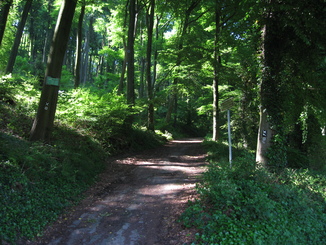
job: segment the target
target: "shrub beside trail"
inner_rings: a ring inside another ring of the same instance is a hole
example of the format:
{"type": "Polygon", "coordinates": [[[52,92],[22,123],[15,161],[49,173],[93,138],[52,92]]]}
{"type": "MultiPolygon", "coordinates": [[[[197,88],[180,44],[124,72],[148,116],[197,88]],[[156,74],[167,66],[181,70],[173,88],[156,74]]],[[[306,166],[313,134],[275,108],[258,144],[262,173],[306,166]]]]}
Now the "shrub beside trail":
{"type": "Polygon", "coordinates": [[[253,156],[243,150],[237,152],[232,168],[224,160],[218,161],[218,155],[222,156],[225,152],[225,145],[212,142],[206,142],[206,146],[210,152],[210,159],[215,159],[210,163],[208,171],[204,175],[201,183],[198,187],[199,199],[191,203],[181,219],[185,226],[198,228],[196,244],[326,244],[326,179],[324,174],[312,172],[308,170],[286,168],[281,173],[272,173],[263,168],[256,167],[253,156]]]}

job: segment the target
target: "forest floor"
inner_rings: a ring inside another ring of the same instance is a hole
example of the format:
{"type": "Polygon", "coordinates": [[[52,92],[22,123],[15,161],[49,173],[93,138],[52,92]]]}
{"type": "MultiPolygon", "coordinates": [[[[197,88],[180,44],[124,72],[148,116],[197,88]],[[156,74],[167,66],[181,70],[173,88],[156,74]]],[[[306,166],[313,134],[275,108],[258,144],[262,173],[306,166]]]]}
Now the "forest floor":
{"type": "Polygon", "coordinates": [[[171,141],[161,147],[133,155],[124,155],[109,159],[107,170],[99,176],[99,181],[86,191],[84,200],[77,206],[71,208],[54,223],[47,227],[43,236],[27,243],[31,245],[38,244],[58,244],[73,245],[77,244],[98,245],[147,245],[188,244],[193,241],[196,231],[184,228],[178,219],[187,206],[188,200],[193,200],[197,196],[195,186],[199,176],[206,169],[205,154],[202,148],[200,139],[186,139],[171,141]]]}

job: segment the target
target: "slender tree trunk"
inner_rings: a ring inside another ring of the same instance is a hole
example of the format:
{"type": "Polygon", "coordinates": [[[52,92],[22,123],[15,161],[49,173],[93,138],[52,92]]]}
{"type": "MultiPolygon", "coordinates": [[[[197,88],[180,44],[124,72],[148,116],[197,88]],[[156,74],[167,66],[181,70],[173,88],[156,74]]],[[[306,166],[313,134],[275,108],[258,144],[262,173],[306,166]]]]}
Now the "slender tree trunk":
{"type": "Polygon", "coordinates": [[[220,61],[219,52],[219,46],[220,24],[220,16],[218,8],[218,4],[216,1],[215,18],[215,29],[214,52],[213,65],[214,69],[213,78],[213,135],[212,140],[214,141],[218,141],[219,137],[219,87],[218,89],[219,83],[219,66],[220,64],[219,59],[220,61]]]}
{"type": "Polygon", "coordinates": [[[1,45],[4,34],[5,29],[10,8],[12,4],[13,0],[8,0],[6,1],[2,1],[0,4],[1,9],[0,10],[0,47],[1,45]]]}
{"type": "Polygon", "coordinates": [[[46,59],[46,55],[48,47],[48,41],[50,38],[49,39],[50,33],[50,32],[48,29],[44,43],[43,49],[42,62],[45,63],[46,59]]]}
{"type": "Polygon", "coordinates": [[[219,139],[219,93],[218,89],[219,79],[216,68],[214,66],[214,70],[213,89],[213,135],[212,140],[214,141],[218,141],[219,139]]]}
{"type": "MultiPolygon", "coordinates": [[[[127,67],[128,52],[127,49],[127,44],[124,34],[122,38],[123,43],[124,55],[124,59],[122,65],[121,73],[120,78],[118,89],[118,94],[122,94],[124,90],[125,75],[127,67]]],[[[129,8],[128,7],[129,1],[127,1],[127,3],[125,7],[124,22],[123,27],[124,31],[127,27],[127,18],[129,14],[128,13],[129,8]]]]}
{"type": "Polygon", "coordinates": [[[90,84],[94,83],[93,82],[93,75],[92,71],[93,67],[92,65],[93,61],[93,55],[91,54],[87,57],[89,57],[89,61],[87,65],[88,65],[88,70],[87,75],[88,73],[87,79],[90,84]]]}
{"type": "MultiPolygon", "coordinates": [[[[141,57],[139,59],[139,68],[140,72],[139,81],[139,98],[143,98],[146,96],[145,93],[145,84],[146,76],[145,72],[146,68],[146,56],[145,58],[142,54],[141,57]]],[[[144,30],[143,23],[146,25],[147,18],[146,21],[144,21],[140,20],[139,26],[140,32],[139,43],[140,41],[140,46],[142,46],[146,45],[144,41],[143,34],[144,30]]],[[[149,13],[146,13],[146,19],[148,14],[149,13]]]]}
{"type": "MultiPolygon", "coordinates": [[[[155,84],[156,82],[157,74],[157,70],[158,54],[158,49],[157,44],[156,44],[154,50],[154,57],[153,74],[153,92],[154,90],[155,84]]],[[[159,41],[159,24],[160,20],[161,19],[157,18],[156,29],[156,35],[155,33],[156,39],[156,43],[158,43],[159,41]]]]}
{"type": "Polygon", "coordinates": [[[93,17],[90,17],[89,24],[89,29],[86,36],[85,43],[85,49],[83,57],[83,67],[81,73],[81,82],[82,84],[86,84],[87,79],[88,75],[88,67],[89,61],[90,39],[91,30],[93,23],[93,17]]]}
{"type": "MultiPolygon", "coordinates": [[[[30,39],[29,37],[30,41],[30,50],[31,48],[30,54],[33,62],[35,62],[36,58],[37,50],[35,46],[36,44],[36,38],[37,38],[35,34],[34,26],[34,22],[33,18],[32,18],[30,18],[30,26],[29,31],[30,39]]],[[[33,12],[31,12],[30,15],[32,17],[33,14],[33,12]]],[[[25,48],[26,50],[26,47],[25,48]]]]}
{"type": "Polygon", "coordinates": [[[134,40],[135,36],[136,14],[136,0],[130,0],[129,5],[129,27],[128,31],[127,52],[127,103],[132,107],[135,103],[135,90],[134,92],[135,87],[134,80],[135,80],[134,59],[134,40]]]}
{"type": "Polygon", "coordinates": [[[44,83],[38,109],[31,131],[30,140],[42,140],[49,141],[53,127],[56,108],[57,104],[59,85],[59,80],[61,76],[63,62],[66,51],[72,22],[76,6],[76,0],[65,0],[60,10],[51,47],[48,59],[47,70],[46,70],[44,83]]]}
{"type": "Polygon", "coordinates": [[[123,60],[121,72],[120,77],[118,90],[118,94],[122,94],[124,89],[125,73],[126,73],[127,63],[127,45],[125,44],[125,40],[123,40],[124,50],[124,60],[123,60]]]}
{"type": "Polygon", "coordinates": [[[173,111],[174,101],[176,97],[177,96],[174,96],[170,94],[168,97],[168,106],[166,115],[165,120],[166,123],[169,124],[171,120],[172,113],[173,111]]]}
{"type": "Polygon", "coordinates": [[[75,67],[75,71],[74,88],[78,88],[81,82],[81,65],[82,47],[82,34],[83,22],[85,11],[85,2],[84,2],[81,8],[81,11],[78,22],[77,38],[76,47],[76,54],[75,67]]]}
{"type": "Polygon", "coordinates": [[[148,35],[147,47],[146,58],[147,62],[146,71],[147,89],[148,93],[148,123],[147,127],[149,131],[150,130],[154,131],[154,112],[153,95],[153,91],[151,71],[152,44],[153,36],[154,18],[155,4],[155,0],[151,0],[150,5],[150,12],[147,17],[148,17],[147,25],[148,35]]]}
{"type": "Polygon", "coordinates": [[[144,82],[146,63],[146,59],[143,57],[141,57],[139,63],[140,61],[140,75],[139,82],[140,80],[139,91],[139,98],[144,98],[145,96],[145,86],[144,82]]]}
{"type": "Polygon", "coordinates": [[[23,32],[28,15],[29,12],[31,8],[32,2],[32,0],[26,0],[22,15],[21,20],[19,23],[17,31],[15,37],[14,43],[12,48],[6,70],[6,73],[12,73],[15,61],[18,53],[18,49],[20,44],[23,32]]]}

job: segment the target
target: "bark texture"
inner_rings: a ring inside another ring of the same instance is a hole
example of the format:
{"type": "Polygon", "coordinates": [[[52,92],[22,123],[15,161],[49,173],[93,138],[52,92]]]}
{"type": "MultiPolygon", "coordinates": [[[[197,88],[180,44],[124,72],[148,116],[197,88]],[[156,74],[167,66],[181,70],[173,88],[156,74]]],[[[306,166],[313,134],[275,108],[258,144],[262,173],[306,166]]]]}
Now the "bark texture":
{"type": "Polygon", "coordinates": [[[154,98],[151,70],[152,45],[153,37],[154,20],[155,0],[151,0],[150,7],[150,13],[147,15],[148,19],[147,24],[148,22],[148,28],[147,26],[148,32],[147,52],[147,56],[146,77],[147,83],[148,99],[148,126],[147,124],[148,129],[154,131],[154,111],[153,96],[154,98]]]}
{"type": "Polygon", "coordinates": [[[58,96],[59,84],[55,83],[61,78],[62,67],[66,50],[73,17],[75,12],[76,2],[75,0],[65,0],[60,10],[50,51],[48,58],[47,70],[46,70],[44,83],[38,109],[31,131],[30,140],[40,140],[49,141],[53,127],[58,96]]]}
{"type": "Polygon", "coordinates": [[[76,47],[76,56],[75,67],[75,71],[74,88],[78,88],[81,82],[81,71],[82,45],[82,35],[83,21],[85,13],[85,3],[84,3],[81,8],[81,11],[78,22],[77,38],[76,47]]]}

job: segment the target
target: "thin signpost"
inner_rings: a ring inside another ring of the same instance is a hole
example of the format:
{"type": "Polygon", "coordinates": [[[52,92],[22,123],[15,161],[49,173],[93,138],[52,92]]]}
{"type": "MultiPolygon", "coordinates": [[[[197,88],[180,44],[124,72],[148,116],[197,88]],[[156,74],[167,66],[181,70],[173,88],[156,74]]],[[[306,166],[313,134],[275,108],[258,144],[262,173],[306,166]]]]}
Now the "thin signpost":
{"type": "Polygon", "coordinates": [[[231,131],[231,127],[230,123],[231,121],[230,110],[234,103],[233,97],[230,98],[226,100],[221,103],[221,110],[223,111],[227,110],[228,129],[228,136],[229,154],[229,158],[230,168],[232,168],[232,148],[231,131]]]}

